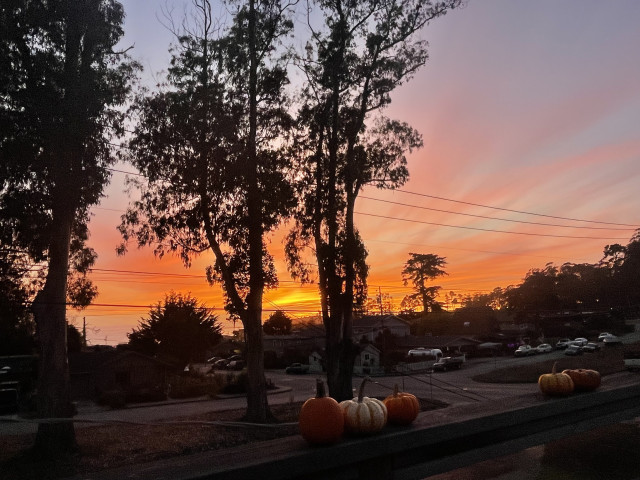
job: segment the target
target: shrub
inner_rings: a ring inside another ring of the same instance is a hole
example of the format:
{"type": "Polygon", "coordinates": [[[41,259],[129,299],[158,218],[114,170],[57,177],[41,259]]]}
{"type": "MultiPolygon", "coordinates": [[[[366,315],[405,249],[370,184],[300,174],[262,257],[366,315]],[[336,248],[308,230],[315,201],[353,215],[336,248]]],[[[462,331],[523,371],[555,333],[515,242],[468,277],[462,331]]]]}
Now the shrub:
{"type": "Polygon", "coordinates": [[[98,404],[106,405],[113,409],[121,409],[126,407],[126,395],[124,391],[120,390],[108,390],[100,393],[97,400],[98,404]]]}
{"type": "Polygon", "coordinates": [[[188,375],[179,375],[172,377],[169,381],[169,397],[176,399],[181,398],[189,398],[207,395],[214,398],[220,390],[222,385],[221,379],[219,375],[196,375],[190,374],[188,375]]]}
{"type": "Polygon", "coordinates": [[[141,388],[133,391],[127,392],[126,397],[127,403],[132,403],[153,402],[165,400],[167,397],[164,391],[159,387],[154,388],[141,388]]]}
{"type": "Polygon", "coordinates": [[[230,394],[242,394],[247,392],[247,388],[248,376],[246,371],[243,371],[239,374],[227,373],[224,385],[221,390],[221,393],[230,394]]]}

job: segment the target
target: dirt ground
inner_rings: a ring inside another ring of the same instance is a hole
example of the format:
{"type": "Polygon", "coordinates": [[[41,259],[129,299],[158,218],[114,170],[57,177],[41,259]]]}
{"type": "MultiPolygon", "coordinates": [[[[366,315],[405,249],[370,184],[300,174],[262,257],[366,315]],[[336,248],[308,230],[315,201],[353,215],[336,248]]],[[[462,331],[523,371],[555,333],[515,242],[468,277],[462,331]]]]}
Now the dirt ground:
{"type": "Polygon", "coordinates": [[[231,447],[251,442],[266,440],[298,433],[297,420],[302,402],[271,406],[270,408],[278,423],[261,426],[245,426],[241,421],[246,409],[230,410],[183,418],[163,425],[127,425],[121,424],[76,428],[76,437],[79,449],[77,454],[71,458],[54,463],[42,462],[32,456],[29,450],[34,441],[34,435],[9,436],[0,438],[0,480],[37,480],[58,478],[75,474],[84,474],[130,464],[141,463],[184,454],[231,447]],[[223,425],[211,422],[230,422],[223,425]]]}
{"type": "MultiPolygon", "coordinates": [[[[115,424],[76,428],[76,437],[79,449],[76,455],[71,458],[54,463],[45,463],[32,456],[29,449],[33,444],[35,435],[27,435],[0,437],[0,480],[30,480],[53,479],[76,474],[85,474],[126,465],[148,462],[174,456],[233,447],[248,443],[268,440],[298,434],[298,417],[303,401],[269,406],[276,421],[266,425],[245,424],[241,421],[246,409],[220,411],[180,418],[164,424],[140,425],[115,424]]],[[[447,406],[443,404],[420,399],[421,410],[425,411],[447,406]]]]}

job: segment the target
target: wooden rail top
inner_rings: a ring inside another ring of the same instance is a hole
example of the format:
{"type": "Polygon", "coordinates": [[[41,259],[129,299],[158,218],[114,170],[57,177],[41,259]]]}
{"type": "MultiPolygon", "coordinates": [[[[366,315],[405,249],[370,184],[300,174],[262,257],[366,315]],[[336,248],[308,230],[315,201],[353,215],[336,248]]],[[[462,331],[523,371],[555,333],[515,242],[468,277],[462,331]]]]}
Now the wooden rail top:
{"type": "Polygon", "coordinates": [[[562,398],[548,398],[539,393],[493,401],[462,405],[421,413],[413,425],[406,427],[386,427],[382,433],[370,437],[349,438],[329,447],[310,447],[299,435],[227,449],[179,457],[149,464],[126,467],[78,478],[97,480],[115,479],[158,480],[171,480],[305,479],[419,479],[548,442],[568,435],[640,416],[640,383],[612,388],[602,387],[596,392],[577,394],[562,398]]]}

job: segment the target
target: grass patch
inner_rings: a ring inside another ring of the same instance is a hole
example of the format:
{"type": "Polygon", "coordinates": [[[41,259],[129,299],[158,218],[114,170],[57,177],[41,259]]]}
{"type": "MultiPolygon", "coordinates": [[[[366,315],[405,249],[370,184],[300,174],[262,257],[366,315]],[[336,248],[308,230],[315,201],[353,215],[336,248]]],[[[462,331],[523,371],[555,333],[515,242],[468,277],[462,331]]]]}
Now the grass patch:
{"type": "Polygon", "coordinates": [[[585,354],[574,357],[564,356],[559,359],[550,359],[532,363],[524,363],[498,369],[471,377],[475,381],[489,383],[537,383],[540,375],[551,372],[554,362],[558,363],[557,368],[559,372],[565,369],[595,369],[603,375],[624,371],[623,349],[619,347],[606,347],[597,352],[585,354]]]}

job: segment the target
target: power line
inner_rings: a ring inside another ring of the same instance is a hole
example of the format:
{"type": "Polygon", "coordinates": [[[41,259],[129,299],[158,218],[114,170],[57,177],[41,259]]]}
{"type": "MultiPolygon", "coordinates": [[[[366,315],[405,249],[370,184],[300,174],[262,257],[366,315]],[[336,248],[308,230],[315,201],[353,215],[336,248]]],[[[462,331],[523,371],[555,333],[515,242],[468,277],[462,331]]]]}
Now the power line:
{"type": "MultiPolygon", "coordinates": [[[[189,278],[193,278],[206,279],[207,275],[171,273],[131,270],[110,269],[96,268],[91,268],[90,271],[97,272],[120,274],[146,275],[150,276],[169,277],[189,278]]],[[[293,280],[279,280],[278,283],[299,283],[293,280]]]]}
{"type": "Polygon", "coordinates": [[[360,195],[360,198],[375,201],[401,206],[450,214],[493,220],[534,225],[567,228],[589,229],[600,230],[613,230],[624,231],[635,230],[635,228],[621,228],[601,227],[577,226],[547,223],[526,221],[522,220],[506,219],[480,215],[458,212],[427,207],[392,201],[360,195]]]}
{"type": "MultiPolygon", "coordinates": [[[[83,308],[115,308],[138,309],[147,309],[157,307],[158,302],[146,305],[129,304],[103,303],[93,303],[83,308]]],[[[317,309],[293,309],[287,308],[286,312],[311,313],[317,313],[317,309]]],[[[54,302],[42,302],[39,304],[54,305],[64,305],[68,307],[75,308],[74,304],[67,302],[62,302],[58,303],[54,302]]],[[[225,311],[225,309],[221,307],[196,307],[196,308],[209,311],[225,311]]],[[[274,312],[278,310],[282,310],[281,308],[277,309],[271,309],[263,308],[262,311],[267,312],[274,312]]],[[[26,302],[26,305],[33,305],[33,302],[26,302]]]]}
{"type": "Polygon", "coordinates": [[[418,220],[407,219],[396,217],[379,215],[361,212],[354,212],[355,214],[378,218],[424,224],[436,226],[455,228],[470,230],[498,233],[500,233],[529,236],[549,237],[558,238],[580,239],[603,240],[607,241],[612,240],[628,240],[625,238],[604,238],[600,237],[578,236],[533,233],[525,232],[513,232],[501,230],[475,227],[452,225],[434,222],[430,222],[418,220]]]}
{"type": "Polygon", "coordinates": [[[445,249],[462,251],[467,252],[480,253],[496,255],[522,256],[527,257],[546,259],[548,260],[550,257],[546,256],[521,253],[505,252],[486,251],[484,250],[468,249],[451,247],[447,245],[433,245],[417,243],[399,242],[382,240],[374,239],[365,239],[366,242],[375,242],[411,246],[417,246],[424,247],[445,249]]]}
{"type": "MultiPolygon", "coordinates": [[[[114,172],[119,173],[137,176],[145,176],[140,173],[136,173],[122,170],[108,167],[107,166],[107,170],[114,172]]],[[[124,147],[123,147],[121,148],[126,148],[124,147]]]]}
{"type": "Polygon", "coordinates": [[[412,195],[441,200],[456,203],[467,205],[475,206],[509,212],[556,219],[581,222],[610,225],[638,228],[638,226],[629,224],[621,223],[598,221],[589,220],[549,215],[531,212],[510,209],[463,201],[457,200],[426,194],[408,191],[407,190],[397,189],[395,191],[412,195]]]}

